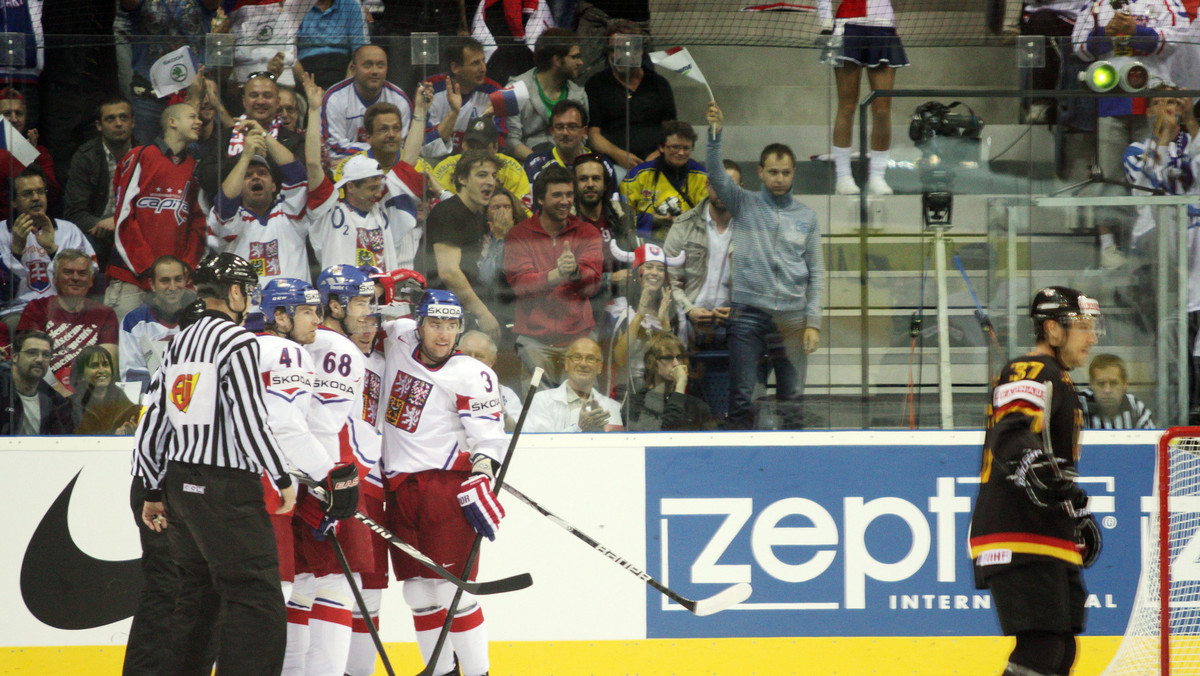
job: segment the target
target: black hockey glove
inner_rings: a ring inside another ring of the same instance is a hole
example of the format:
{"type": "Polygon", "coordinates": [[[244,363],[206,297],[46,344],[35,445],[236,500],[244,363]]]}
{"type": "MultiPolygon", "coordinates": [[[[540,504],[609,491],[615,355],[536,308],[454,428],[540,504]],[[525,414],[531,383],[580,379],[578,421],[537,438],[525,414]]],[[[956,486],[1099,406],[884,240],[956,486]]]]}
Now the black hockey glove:
{"type": "Polygon", "coordinates": [[[325,510],[330,517],[339,520],[351,517],[356,513],[359,497],[359,479],[356,467],[350,463],[338,463],[321,483],[326,492],[328,503],[325,510]]]}
{"type": "MultiPolygon", "coordinates": [[[[1068,467],[1065,460],[1055,457],[1048,457],[1042,449],[1032,448],[1025,450],[1017,462],[1008,464],[1008,479],[1018,487],[1024,488],[1031,501],[1037,506],[1048,507],[1066,503],[1073,505],[1081,491],[1074,482],[1078,474],[1068,467]]],[[[1083,498],[1086,505],[1086,493],[1083,498]]]]}
{"type": "Polygon", "coordinates": [[[1075,539],[1083,560],[1083,567],[1088,568],[1094,565],[1102,549],[1102,535],[1100,529],[1093,516],[1089,513],[1077,520],[1075,531],[1075,539]]]}

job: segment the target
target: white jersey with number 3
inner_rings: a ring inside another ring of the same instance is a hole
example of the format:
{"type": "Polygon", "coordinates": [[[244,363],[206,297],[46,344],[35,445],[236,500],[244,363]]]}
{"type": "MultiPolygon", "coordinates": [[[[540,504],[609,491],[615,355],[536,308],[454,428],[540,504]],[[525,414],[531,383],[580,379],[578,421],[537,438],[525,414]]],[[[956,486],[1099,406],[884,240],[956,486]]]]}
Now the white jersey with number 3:
{"type": "Polygon", "coordinates": [[[361,419],[363,406],[361,389],[365,372],[365,359],[363,353],[351,340],[332,330],[322,327],[317,330],[315,341],[306,347],[313,360],[314,379],[310,426],[336,462],[355,462],[360,468],[360,475],[365,475],[378,459],[378,441],[370,438],[361,419]]]}
{"type": "Polygon", "coordinates": [[[502,463],[506,452],[507,440],[504,427],[499,383],[492,369],[474,359],[457,353],[437,368],[428,368],[417,358],[418,342],[415,320],[399,319],[384,323],[387,336],[385,379],[380,408],[383,437],[383,464],[387,481],[393,482],[404,475],[429,470],[469,470],[469,457],[479,452],[502,463]]]}

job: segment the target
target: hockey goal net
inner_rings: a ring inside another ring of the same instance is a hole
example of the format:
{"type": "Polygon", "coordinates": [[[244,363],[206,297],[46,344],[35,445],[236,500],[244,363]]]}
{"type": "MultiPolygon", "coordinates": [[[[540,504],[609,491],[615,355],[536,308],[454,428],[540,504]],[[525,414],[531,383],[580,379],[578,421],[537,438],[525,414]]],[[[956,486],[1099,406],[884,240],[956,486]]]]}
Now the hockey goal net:
{"type": "Polygon", "coordinates": [[[1194,538],[1200,528],[1200,427],[1177,427],[1166,430],[1158,442],[1153,499],[1157,507],[1150,510],[1148,532],[1143,534],[1141,573],[1126,631],[1114,657],[1102,676],[1126,676],[1154,674],[1182,676],[1200,674],[1200,538],[1194,538]]]}

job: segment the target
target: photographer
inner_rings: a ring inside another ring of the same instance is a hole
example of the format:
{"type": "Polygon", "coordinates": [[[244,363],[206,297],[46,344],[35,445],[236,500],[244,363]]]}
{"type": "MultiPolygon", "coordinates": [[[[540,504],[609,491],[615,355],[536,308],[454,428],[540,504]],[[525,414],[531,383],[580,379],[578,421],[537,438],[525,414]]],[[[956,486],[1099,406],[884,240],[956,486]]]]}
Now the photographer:
{"type": "Polygon", "coordinates": [[[662,242],[676,216],[693,208],[708,196],[706,168],[691,158],[697,136],[690,124],[674,119],[663,123],[657,158],[642,163],[633,168],[620,184],[620,192],[627,200],[631,209],[638,214],[649,214],[653,217],[652,236],[655,241],[662,242]]]}

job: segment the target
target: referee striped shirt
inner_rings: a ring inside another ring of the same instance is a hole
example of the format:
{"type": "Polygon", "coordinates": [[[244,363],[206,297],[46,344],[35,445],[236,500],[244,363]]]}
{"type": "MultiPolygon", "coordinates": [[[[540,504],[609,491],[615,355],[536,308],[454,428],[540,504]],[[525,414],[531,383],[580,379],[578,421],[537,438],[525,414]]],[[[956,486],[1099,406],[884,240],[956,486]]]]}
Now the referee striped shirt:
{"type": "Polygon", "coordinates": [[[161,366],[155,375],[148,394],[149,403],[137,432],[133,474],[143,476],[152,497],[161,499],[162,483],[169,461],[247,470],[256,474],[266,470],[282,488],[291,484],[280,447],[267,422],[264,384],[260,377],[258,344],[253,334],[235,323],[224,313],[210,311],[175,337],[164,352],[161,366]]]}
{"type": "Polygon", "coordinates": [[[1083,407],[1084,427],[1088,429],[1153,429],[1157,427],[1152,417],[1152,413],[1143,402],[1127,393],[1123,398],[1117,412],[1111,416],[1104,416],[1101,412],[1093,391],[1089,389],[1083,389],[1078,396],[1083,407]]]}

